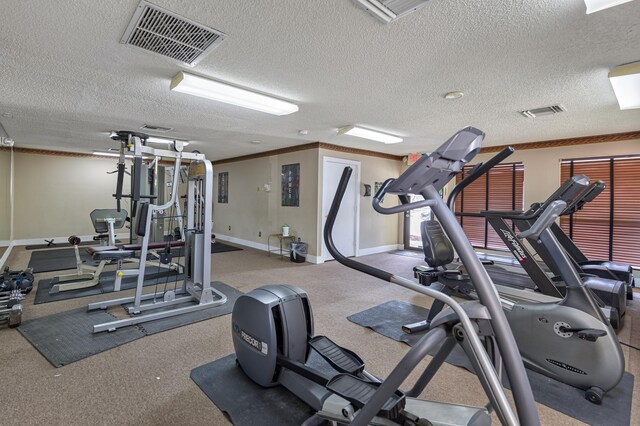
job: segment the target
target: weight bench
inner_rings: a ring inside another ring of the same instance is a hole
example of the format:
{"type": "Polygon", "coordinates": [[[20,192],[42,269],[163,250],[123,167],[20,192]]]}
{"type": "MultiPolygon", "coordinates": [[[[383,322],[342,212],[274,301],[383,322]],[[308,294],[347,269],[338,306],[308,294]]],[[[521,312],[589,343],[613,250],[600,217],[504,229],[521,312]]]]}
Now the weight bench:
{"type": "MultiPolygon", "coordinates": [[[[110,246],[106,246],[88,247],[86,251],[91,255],[94,260],[107,261],[118,261],[119,263],[126,259],[134,262],[139,260],[135,258],[135,253],[143,248],[141,244],[127,244],[119,247],[114,245],[110,246]]],[[[114,285],[114,291],[120,291],[123,277],[136,276],[139,274],[139,269],[122,269],[118,268],[114,285]]],[[[161,255],[154,252],[149,253],[156,256],[160,263],[154,266],[166,268],[170,270],[177,270],[179,274],[182,272],[180,266],[171,263],[171,258],[166,253],[161,255]]],[[[156,242],[148,244],[148,250],[153,250],[168,248],[179,248],[185,245],[184,241],[171,241],[169,242],[156,242]]]]}
{"type": "MultiPolygon", "coordinates": [[[[92,287],[98,284],[101,273],[109,261],[105,260],[101,260],[98,266],[85,265],[80,257],[78,246],[81,242],[79,237],[71,236],[68,240],[70,244],[74,247],[76,259],[77,270],[75,274],[69,274],[56,277],[59,283],[52,286],[48,294],[55,294],[64,291],[68,291],[92,287]]],[[[96,209],[89,213],[95,232],[101,236],[107,233],[110,245],[115,245],[115,230],[124,227],[127,217],[127,213],[124,209],[119,212],[115,209],[96,209]]],[[[106,246],[100,246],[96,248],[105,247],[106,246]]]]}

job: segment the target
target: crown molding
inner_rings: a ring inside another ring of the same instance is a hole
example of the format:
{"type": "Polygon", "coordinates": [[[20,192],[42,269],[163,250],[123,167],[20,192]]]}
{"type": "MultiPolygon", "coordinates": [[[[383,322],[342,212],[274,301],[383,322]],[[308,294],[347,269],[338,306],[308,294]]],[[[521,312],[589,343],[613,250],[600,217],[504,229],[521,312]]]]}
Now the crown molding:
{"type": "Polygon", "coordinates": [[[480,153],[487,153],[498,152],[510,146],[514,147],[516,151],[532,149],[539,149],[592,144],[624,141],[636,139],[640,139],[640,130],[629,132],[582,137],[559,139],[524,143],[509,145],[500,145],[481,148],[480,153]]]}
{"type": "Polygon", "coordinates": [[[403,157],[391,154],[337,145],[321,142],[313,142],[289,147],[252,154],[214,161],[213,166],[217,165],[242,161],[278,155],[312,149],[324,149],[351,154],[362,155],[393,160],[398,161],[402,161],[403,157]]]}

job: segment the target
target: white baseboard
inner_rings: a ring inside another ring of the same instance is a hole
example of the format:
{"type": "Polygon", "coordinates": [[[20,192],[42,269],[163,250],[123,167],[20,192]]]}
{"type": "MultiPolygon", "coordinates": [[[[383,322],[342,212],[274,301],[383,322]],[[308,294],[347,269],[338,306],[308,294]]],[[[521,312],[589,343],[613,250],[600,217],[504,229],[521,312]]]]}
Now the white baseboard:
{"type": "Polygon", "coordinates": [[[248,240],[246,240],[234,237],[223,235],[215,232],[216,240],[220,240],[238,244],[264,251],[268,251],[268,246],[265,244],[248,240]]]}
{"type": "Polygon", "coordinates": [[[8,242],[10,243],[6,246],[7,248],[0,259],[0,269],[1,271],[4,267],[4,265],[10,254],[14,245],[14,243],[12,242],[8,242]]]}
{"type": "MultiPolygon", "coordinates": [[[[266,244],[238,238],[224,235],[216,233],[216,240],[225,241],[242,245],[246,246],[267,252],[269,247],[266,244]]],[[[310,263],[316,264],[323,263],[323,260],[319,256],[307,255],[306,261],[310,263]]],[[[272,248],[273,251],[273,245],[272,248]]]]}
{"type": "Polygon", "coordinates": [[[392,244],[390,245],[386,245],[368,248],[363,249],[359,249],[358,254],[358,256],[363,256],[380,253],[397,250],[399,249],[400,245],[396,244],[392,244]]]}
{"type": "Polygon", "coordinates": [[[0,240],[0,247],[8,247],[13,242],[10,240],[0,240]]]}

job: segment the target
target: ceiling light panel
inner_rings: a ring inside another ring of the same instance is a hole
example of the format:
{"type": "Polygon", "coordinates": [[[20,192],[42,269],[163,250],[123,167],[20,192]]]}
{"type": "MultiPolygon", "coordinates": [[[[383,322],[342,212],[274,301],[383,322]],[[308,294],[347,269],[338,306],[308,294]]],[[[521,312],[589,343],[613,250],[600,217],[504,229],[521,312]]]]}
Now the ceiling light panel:
{"type": "Polygon", "coordinates": [[[171,90],[216,101],[234,105],[276,115],[287,115],[298,111],[298,106],[293,103],[223,83],[187,73],[181,72],[172,79],[170,87],[171,90]]]}
{"type": "Polygon", "coordinates": [[[426,5],[429,0],[353,0],[357,6],[366,10],[372,15],[385,23],[388,23],[411,13],[426,5]]]}
{"type": "Polygon", "coordinates": [[[587,7],[586,13],[589,14],[600,11],[605,9],[623,4],[633,0],[584,0],[587,7]]]}
{"type": "Polygon", "coordinates": [[[194,66],[213,50],[220,45],[226,36],[224,33],[195,22],[167,10],[154,5],[143,0],[139,4],[120,42],[129,45],[182,62],[190,66],[194,66]]]}
{"type": "Polygon", "coordinates": [[[616,68],[609,73],[609,78],[616,96],[621,110],[632,109],[636,109],[640,108],[640,61],[616,67],[616,68]]]}
{"type": "Polygon", "coordinates": [[[356,126],[347,126],[339,129],[338,134],[341,135],[343,134],[376,141],[381,142],[387,144],[393,144],[402,142],[404,140],[402,138],[392,135],[356,126]]]}

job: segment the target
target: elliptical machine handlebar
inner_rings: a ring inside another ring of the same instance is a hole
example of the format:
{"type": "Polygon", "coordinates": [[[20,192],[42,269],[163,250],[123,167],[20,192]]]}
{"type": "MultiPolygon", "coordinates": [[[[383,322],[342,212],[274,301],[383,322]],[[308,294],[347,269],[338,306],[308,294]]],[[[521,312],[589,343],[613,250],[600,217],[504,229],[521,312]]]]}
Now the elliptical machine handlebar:
{"type": "Polygon", "coordinates": [[[486,173],[495,166],[514,153],[515,151],[513,147],[510,146],[505,148],[485,163],[480,163],[475,167],[472,170],[469,175],[461,180],[452,190],[447,200],[447,205],[451,211],[455,211],[455,202],[457,197],[461,191],[486,173]]]}
{"type": "MultiPolygon", "coordinates": [[[[332,237],[333,229],[338,212],[353,170],[351,167],[345,167],[342,174],[330,209],[327,218],[324,230],[324,237],[326,246],[330,254],[340,263],[346,266],[391,283],[392,274],[388,272],[379,269],[347,258],[339,252],[335,245],[332,237]]],[[[385,184],[388,186],[389,179],[385,184]]],[[[381,191],[378,191],[377,197],[381,191]]]]}
{"type": "Polygon", "coordinates": [[[380,205],[386,193],[387,188],[395,182],[395,179],[391,178],[385,181],[372,200],[373,207],[376,212],[387,215],[400,213],[419,208],[426,207],[430,207],[434,204],[432,200],[423,200],[415,202],[404,202],[409,199],[402,195],[399,196],[402,204],[388,208],[380,205]]]}

